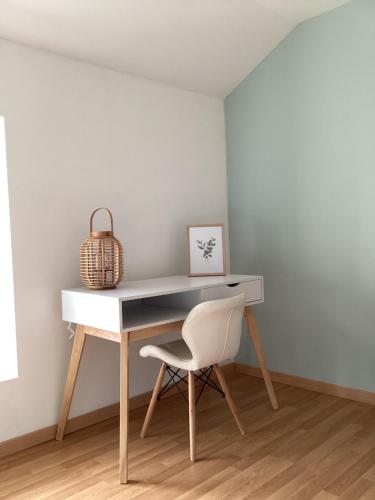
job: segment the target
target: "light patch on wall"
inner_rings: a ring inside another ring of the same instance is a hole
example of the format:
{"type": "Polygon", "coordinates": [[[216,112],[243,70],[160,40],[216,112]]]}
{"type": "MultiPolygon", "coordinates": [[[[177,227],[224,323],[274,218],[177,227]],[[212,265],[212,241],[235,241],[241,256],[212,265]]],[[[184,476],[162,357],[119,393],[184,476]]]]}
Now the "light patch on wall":
{"type": "Polygon", "coordinates": [[[17,354],[15,320],[14,296],[11,240],[9,203],[6,155],[5,138],[5,132],[4,119],[0,116],[0,232],[1,236],[0,243],[0,260],[1,264],[0,285],[0,382],[18,377],[17,354]]]}

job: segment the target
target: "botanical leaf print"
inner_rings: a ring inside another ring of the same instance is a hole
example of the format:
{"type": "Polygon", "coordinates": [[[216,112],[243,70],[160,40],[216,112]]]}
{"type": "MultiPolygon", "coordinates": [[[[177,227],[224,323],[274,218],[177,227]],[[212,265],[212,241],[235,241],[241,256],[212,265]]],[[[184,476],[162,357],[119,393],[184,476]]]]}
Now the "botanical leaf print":
{"type": "Polygon", "coordinates": [[[208,259],[212,258],[213,250],[216,245],[216,241],[214,237],[211,236],[209,240],[207,242],[200,240],[196,240],[198,249],[202,250],[203,253],[202,256],[207,262],[209,260],[208,259]]]}

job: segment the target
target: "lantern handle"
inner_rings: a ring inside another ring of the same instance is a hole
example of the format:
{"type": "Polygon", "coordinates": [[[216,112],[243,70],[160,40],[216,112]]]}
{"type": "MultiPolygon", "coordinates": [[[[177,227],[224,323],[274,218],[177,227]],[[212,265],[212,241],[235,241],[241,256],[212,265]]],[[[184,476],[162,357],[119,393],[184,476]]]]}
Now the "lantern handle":
{"type": "Polygon", "coordinates": [[[93,219],[95,214],[100,210],[106,210],[109,216],[111,225],[111,231],[113,234],[113,217],[111,212],[108,208],[104,207],[99,207],[93,211],[90,217],[90,233],[94,232],[93,231],[93,219]]]}

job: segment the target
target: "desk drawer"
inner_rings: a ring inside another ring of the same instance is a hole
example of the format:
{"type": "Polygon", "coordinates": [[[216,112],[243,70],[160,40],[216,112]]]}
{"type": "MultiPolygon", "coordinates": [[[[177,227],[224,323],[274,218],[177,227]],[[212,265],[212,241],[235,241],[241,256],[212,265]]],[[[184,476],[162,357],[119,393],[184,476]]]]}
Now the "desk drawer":
{"type": "Polygon", "coordinates": [[[203,302],[206,301],[219,299],[231,297],[239,294],[244,293],[245,297],[246,303],[259,302],[263,302],[263,286],[262,279],[258,279],[233,285],[226,285],[215,287],[206,288],[202,289],[201,297],[203,302]]]}

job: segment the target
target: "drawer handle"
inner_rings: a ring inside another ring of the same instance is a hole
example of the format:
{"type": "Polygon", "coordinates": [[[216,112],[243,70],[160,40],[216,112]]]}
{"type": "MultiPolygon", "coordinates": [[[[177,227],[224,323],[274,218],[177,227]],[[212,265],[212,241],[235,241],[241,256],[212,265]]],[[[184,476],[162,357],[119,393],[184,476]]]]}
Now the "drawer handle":
{"type": "Polygon", "coordinates": [[[229,284],[226,286],[231,287],[235,287],[239,285],[241,283],[232,283],[234,284],[229,284]]]}

